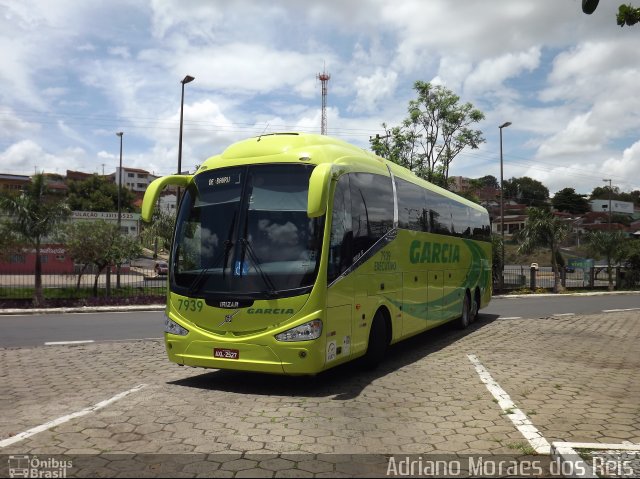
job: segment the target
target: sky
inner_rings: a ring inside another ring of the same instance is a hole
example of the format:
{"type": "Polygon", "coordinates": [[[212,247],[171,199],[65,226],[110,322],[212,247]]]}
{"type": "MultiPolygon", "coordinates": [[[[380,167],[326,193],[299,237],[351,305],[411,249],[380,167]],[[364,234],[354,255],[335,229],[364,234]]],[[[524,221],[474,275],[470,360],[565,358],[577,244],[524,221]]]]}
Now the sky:
{"type": "Polygon", "coordinates": [[[123,131],[123,165],[163,175],[177,171],[181,81],[187,74],[196,78],[185,86],[182,170],[190,170],[236,141],[265,133],[292,131],[321,133],[321,87],[317,74],[329,72],[327,121],[328,134],[367,149],[370,136],[384,132],[380,124],[399,125],[407,114],[408,102],[416,97],[413,85],[418,80],[443,85],[485,113],[485,119],[476,125],[486,140],[479,149],[465,151],[453,160],[449,174],[475,178],[490,175],[500,178],[499,125],[509,121],[513,124],[503,130],[504,179],[529,175],[545,184],[552,195],[566,186],[587,194],[608,179],[623,192],[640,188],[640,26],[618,28],[614,19],[619,1],[603,0],[593,15],[582,14],[580,0],[392,0],[255,1],[247,0],[126,0],[0,0],[0,174],[32,174],[37,171],[65,174],[67,170],[112,174],[119,163],[120,140],[115,132],[123,131]]]}

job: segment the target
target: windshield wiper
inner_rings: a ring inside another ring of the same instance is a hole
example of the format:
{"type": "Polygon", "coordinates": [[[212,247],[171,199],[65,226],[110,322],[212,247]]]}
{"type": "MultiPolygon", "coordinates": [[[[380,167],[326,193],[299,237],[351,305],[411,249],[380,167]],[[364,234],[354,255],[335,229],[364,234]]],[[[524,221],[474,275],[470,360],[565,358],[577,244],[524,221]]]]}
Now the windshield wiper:
{"type": "Polygon", "coordinates": [[[231,249],[233,242],[229,240],[224,240],[224,248],[214,260],[211,265],[207,267],[202,269],[198,275],[194,280],[189,287],[188,292],[190,296],[198,292],[200,289],[201,284],[206,277],[205,275],[213,269],[217,267],[218,262],[224,257],[224,260],[222,270],[222,275],[224,279],[226,267],[228,260],[228,254],[231,249]]]}
{"type": "Polygon", "coordinates": [[[227,239],[223,242],[224,248],[214,260],[210,266],[202,269],[198,275],[190,285],[188,289],[189,295],[193,295],[199,291],[202,282],[206,274],[216,267],[221,258],[223,258],[222,273],[223,280],[225,276],[226,266],[228,262],[228,256],[233,244],[231,240],[236,219],[237,214],[235,211],[231,223],[227,239]]]}
{"type": "Polygon", "coordinates": [[[260,262],[255,253],[251,245],[247,239],[243,238],[239,240],[243,246],[243,251],[247,252],[253,263],[256,270],[260,275],[268,289],[267,294],[272,297],[276,294],[276,289],[270,277],[263,270],[260,265],[260,262]]]}

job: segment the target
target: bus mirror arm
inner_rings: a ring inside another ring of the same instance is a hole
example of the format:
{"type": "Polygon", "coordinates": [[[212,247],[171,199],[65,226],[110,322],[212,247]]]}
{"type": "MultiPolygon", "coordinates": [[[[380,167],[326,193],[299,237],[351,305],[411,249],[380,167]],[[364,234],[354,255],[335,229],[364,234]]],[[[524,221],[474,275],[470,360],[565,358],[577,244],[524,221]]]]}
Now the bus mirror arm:
{"type": "Polygon", "coordinates": [[[142,207],[141,216],[143,221],[147,222],[151,221],[154,207],[161,192],[165,186],[170,185],[178,186],[183,188],[187,186],[193,177],[192,175],[169,175],[157,179],[150,183],[145,192],[142,207]]]}
{"type": "Polygon", "coordinates": [[[330,163],[322,163],[315,167],[310,177],[308,193],[308,202],[307,215],[311,218],[322,216],[326,211],[327,201],[332,169],[330,163]]]}

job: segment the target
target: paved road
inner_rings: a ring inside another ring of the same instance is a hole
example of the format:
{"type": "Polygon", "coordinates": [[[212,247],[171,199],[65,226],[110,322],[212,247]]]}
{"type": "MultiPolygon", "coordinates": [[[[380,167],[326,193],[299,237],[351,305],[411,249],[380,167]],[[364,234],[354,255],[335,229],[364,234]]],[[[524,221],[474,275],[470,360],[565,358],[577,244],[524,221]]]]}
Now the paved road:
{"type": "MultiPolygon", "coordinates": [[[[65,477],[378,477],[386,475],[391,455],[397,461],[422,457],[464,462],[466,454],[482,454],[489,463],[498,457],[509,461],[538,450],[539,454],[525,459],[549,463],[549,442],[562,441],[602,444],[640,443],[639,403],[640,391],[640,323],[637,312],[624,312],[528,319],[498,319],[490,313],[464,331],[444,328],[420,335],[391,348],[385,361],[377,371],[364,371],[354,362],[310,378],[284,377],[178,367],[167,362],[162,341],[109,342],[72,346],[0,349],[0,453],[16,457],[30,455],[46,460],[52,455],[69,462],[65,477]]],[[[7,461],[0,461],[0,477],[8,477],[7,461]]],[[[510,472],[499,477],[524,475],[510,472]]]]}
{"type": "MultiPolygon", "coordinates": [[[[11,316],[0,316],[0,347],[16,347],[37,346],[52,342],[81,341],[131,340],[162,337],[164,317],[162,311],[130,312],[51,314],[11,316]]],[[[481,311],[486,317],[529,318],[538,318],[551,317],[558,314],[593,314],[615,309],[640,309],[640,293],[636,294],[620,294],[589,296],[574,296],[570,295],[494,298],[489,307],[481,311]]]]}

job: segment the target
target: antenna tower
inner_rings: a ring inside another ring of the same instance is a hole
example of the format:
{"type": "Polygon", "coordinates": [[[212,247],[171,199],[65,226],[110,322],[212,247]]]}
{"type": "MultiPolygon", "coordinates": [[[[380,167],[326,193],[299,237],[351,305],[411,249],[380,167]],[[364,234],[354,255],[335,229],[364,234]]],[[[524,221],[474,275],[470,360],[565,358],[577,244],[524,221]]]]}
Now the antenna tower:
{"type": "Polygon", "coordinates": [[[327,90],[327,86],[328,82],[331,77],[326,71],[326,67],[321,74],[320,72],[317,76],[321,83],[322,89],[322,100],[321,123],[321,134],[326,136],[327,132],[327,119],[326,110],[327,90]]]}

